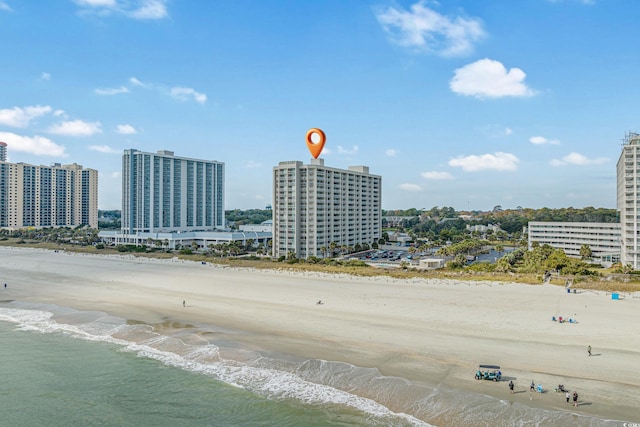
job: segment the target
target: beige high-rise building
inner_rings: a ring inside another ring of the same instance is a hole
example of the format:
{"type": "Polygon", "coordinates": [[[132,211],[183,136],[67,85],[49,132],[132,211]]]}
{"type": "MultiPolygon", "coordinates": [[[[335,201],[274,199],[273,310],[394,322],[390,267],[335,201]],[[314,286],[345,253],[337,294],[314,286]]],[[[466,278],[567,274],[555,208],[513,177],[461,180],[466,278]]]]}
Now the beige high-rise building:
{"type": "Polygon", "coordinates": [[[623,265],[631,265],[635,271],[640,268],[640,152],[640,134],[630,133],[625,136],[620,157],[617,164],[617,209],[619,213],[621,230],[621,251],[620,260],[623,265]]]}
{"type": "Polygon", "coordinates": [[[94,228],[98,228],[98,170],[86,169],[77,164],[61,165],[57,163],[50,166],[38,166],[22,163],[9,163],[0,161],[0,227],[7,228],[76,226],[87,225],[94,228]]]}
{"type": "Polygon", "coordinates": [[[292,252],[297,258],[320,257],[330,256],[331,248],[351,247],[377,242],[381,235],[381,176],[369,174],[369,168],[365,166],[352,166],[347,170],[325,167],[323,159],[314,159],[308,166],[299,161],[280,162],[273,170],[273,256],[289,256],[292,252]]]}

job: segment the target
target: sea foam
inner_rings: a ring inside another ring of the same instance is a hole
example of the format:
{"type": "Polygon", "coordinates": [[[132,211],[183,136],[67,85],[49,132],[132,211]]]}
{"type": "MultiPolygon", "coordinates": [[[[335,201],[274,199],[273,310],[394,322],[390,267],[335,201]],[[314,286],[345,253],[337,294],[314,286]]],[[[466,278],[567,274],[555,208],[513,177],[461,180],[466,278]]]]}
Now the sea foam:
{"type": "MultiPolygon", "coordinates": [[[[310,382],[293,372],[284,371],[272,368],[278,363],[269,363],[267,358],[256,356],[252,359],[256,366],[234,360],[223,359],[219,357],[219,348],[213,344],[193,345],[184,343],[181,339],[156,333],[150,325],[129,325],[108,315],[98,316],[90,322],[72,324],[58,322],[53,312],[43,310],[15,308],[0,308],[0,320],[17,324],[17,329],[45,333],[61,333],[80,339],[115,344],[125,351],[133,352],[139,356],[156,360],[166,365],[206,375],[228,384],[246,389],[274,400],[292,400],[311,405],[333,404],[347,406],[368,414],[372,425],[409,426],[427,426],[431,425],[408,414],[394,412],[374,400],[356,395],[327,385],[310,382]]],[[[72,317],[67,314],[63,317],[69,321],[72,317]]]]}
{"type": "Polygon", "coordinates": [[[346,363],[314,359],[308,360],[268,357],[257,352],[233,348],[222,348],[182,330],[179,337],[160,334],[149,324],[128,324],[125,320],[98,312],[83,312],[57,306],[17,303],[0,306],[0,321],[15,323],[18,329],[43,333],[63,333],[75,338],[114,344],[124,351],[155,360],[164,364],[208,376],[230,385],[243,388],[270,399],[284,401],[291,400],[310,405],[344,405],[367,414],[368,424],[383,426],[431,426],[428,422],[443,426],[455,425],[476,426],[549,426],[555,425],[600,427],[619,426],[621,421],[599,419],[568,412],[539,409],[481,394],[452,389],[441,385],[418,384],[406,379],[384,376],[377,369],[359,367],[346,363]]]}

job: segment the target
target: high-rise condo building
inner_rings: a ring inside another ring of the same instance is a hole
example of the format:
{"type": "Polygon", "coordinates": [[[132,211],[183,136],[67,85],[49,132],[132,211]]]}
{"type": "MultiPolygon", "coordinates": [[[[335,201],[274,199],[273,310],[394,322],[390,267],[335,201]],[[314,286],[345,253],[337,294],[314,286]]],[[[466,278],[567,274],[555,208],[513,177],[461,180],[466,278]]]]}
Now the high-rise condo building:
{"type": "Polygon", "coordinates": [[[98,228],[98,170],[86,169],[77,164],[63,165],[56,163],[49,167],[0,161],[0,227],[12,228],[35,227],[50,227],[87,225],[94,228],[98,228]]]}
{"type": "Polygon", "coordinates": [[[337,249],[376,242],[381,236],[381,176],[369,174],[369,168],[365,166],[352,166],[347,170],[325,167],[323,159],[313,159],[310,164],[306,165],[299,161],[280,162],[273,170],[273,253],[275,257],[294,255],[299,258],[307,258],[311,256],[324,257],[330,254],[333,248],[337,249]]]}
{"type": "Polygon", "coordinates": [[[6,143],[0,141],[0,161],[6,161],[7,145],[6,143]]]}
{"type": "Polygon", "coordinates": [[[215,161],[201,160],[174,156],[172,151],[161,150],[156,153],[141,152],[134,149],[124,150],[122,173],[122,210],[121,225],[123,233],[185,231],[224,229],[224,163],[215,161]]]}
{"type": "Polygon", "coordinates": [[[624,140],[620,157],[617,164],[617,209],[619,213],[621,230],[621,251],[620,260],[623,265],[631,265],[635,271],[640,268],[640,197],[640,134],[634,133],[627,133],[624,140]]]}

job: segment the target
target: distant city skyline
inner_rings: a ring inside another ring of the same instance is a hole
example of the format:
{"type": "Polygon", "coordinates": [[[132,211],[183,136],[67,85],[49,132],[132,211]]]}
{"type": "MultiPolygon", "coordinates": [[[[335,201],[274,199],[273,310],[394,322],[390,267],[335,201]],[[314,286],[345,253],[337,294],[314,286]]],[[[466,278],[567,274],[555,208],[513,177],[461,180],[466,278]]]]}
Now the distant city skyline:
{"type": "Polygon", "coordinates": [[[490,210],[498,204],[503,208],[616,207],[616,163],[625,133],[639,130],[635,101],[640,90],[634,72],[640,61],[635,30],[640,3],[629,0],[542,0],[477,2],[472,0],[347,2],[336,0],[313,2],[262,1],[180,2],[165,0],[64,0],[57,2],[0,1],[0,35],[3,41],[3,93],[0,102],[0,141],[7,142],[8,161],[33,164],[76,163],[99,171],[99,209],[121,209],[121,157],[126,148],[144,151],[170,150],[187,157],[225,162],[225,209],[263,209],[272,203],[271,170],[282,161],[310,162],[304,134],[315,126],[325,131],[328,140],[321,158],[333,169],[366,164],[372,173],[383,177],[382,206],[385,210],[447,206],[460,210],[490,210]]]}

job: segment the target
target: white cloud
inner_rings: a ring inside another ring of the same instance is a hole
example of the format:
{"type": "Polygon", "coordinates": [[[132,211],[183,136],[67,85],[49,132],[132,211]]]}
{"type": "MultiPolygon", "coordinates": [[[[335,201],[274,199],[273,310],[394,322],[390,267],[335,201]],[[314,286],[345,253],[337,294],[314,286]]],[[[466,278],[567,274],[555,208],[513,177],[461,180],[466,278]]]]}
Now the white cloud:
{"type": "Polygon", "coordinates": [[[424,1],[420,1],[411,6],[411,11],[390,7],[385,11],[378,12],[376,17],[383,28],[390,36],[392,41],[400,45],[431,53],[435,53],[445,56],[453,56],[466,54],[472,52],[474,43],[486,36],[480,19],[474,18],[455,17],[451,18],[440,14],[424,5],[424,1]]]}
{"type": "Polygon", "coordinates": [[[511,128],[505,128],[504,133],[505,131],[505,135],[511,135],[513,132],[511,128]]]}
{"type": "Polygon", "coordinates": [[[131,77],[129,80],[130,83],[137,86],[146,87],[146,84],[145,84],[139,80],[135,77],[131,77]]]}
{"type": "Polygon", "coordinates": [[[173,87],[170,92],[171,96],[175,98],[180,100],[185,101],[192,98],[197,102],[201,104],[205,103],[207,99],[207,94],[200,93],[191,88],[181,87],[173,87]]]}
{"type": "Polygon", "coordinates": [[[97,88],[93,91],[99,95],[114,95],[124,93],[128,93],[129,91],[128,87],[123,86],[118,87],[120,88],[97,88]]]}
{"type": "Polygon", "coordinates": [[[398,150],[394,149],[388,149],[385,151],[385,155],[389,157],[394,157],[398,154],[398,150]]]}
{"type": "Polygon", "coordinates": [[[603,157],[592,159],[590,159],[579,153],[573,152],[565,156],[560,159],[552,159],[550,164],[554,166],[577,165],[582,166],[598,164],[602,164],[608,162],[610,159],[603,157]]]}
{"type": "Polygon", "coordinates": [[[114,13],[118,13],[133,19],[142,20],[162,19],[168,16],[168,12],[166,6],[167,0],[73,0],[80,8],[80,13],[88,13],[97,14],[103,16],[108,16],[114,13]]]}
{"type": "Polygon", "coordinates": [[[9,6],[8,4],[1,0],[0,1],[0,10],[12,11],[10,10],[12,10],[9,6]]]}
{"type": "Polygon", "coordinates": [[[497,61],[486,58],[464,66],[455,70],[455,74],[450,83],[450,89],[454,92],[462,95],[473,96],[480,98],[495,98],[511,96],[520,97],[532,96],[536,93],[524,83],[526,75],[520,68],[512,68],[507,71],[503,64],[497,61]]]}
{"type": "Polygon", "coordinates": [[[141,0],[139,7],[127,13],[127,15],[135,19],[143,20],[152,19],[161,19],[167,17],[168,13],[166,7],[166,0],[141,0]]]}
{"type": "Polygon", "coordinates": [[[433,180],[451,180],[455,178],[448,172],[428,171],[430,172],[422,172],[421,175],[423,178],[433,180]]]}
{"type": "Polygon", "coordinates": [[[111,8],[116,6],[117,5],[116,0],[74,0],[75,3],[80,6],[87,7],[104,7],[111,8]]]}
{"type": "Polygon", "coordinates": [[[529,140],[532,144],[539,145],[547,144],[556,145],[560,144],[560,141],[556,139],[547,139],[546,137],[540,136],[534,136],[529,139],[529,140]]]}
{"type": "Polygon", "coordinates": [[[117,129],[116,132],[120,134],[127,135],[137,134],[137,130],[132,126],[128,124],[123,124],[125,125],[117,125],[117,129]]]}
{"type": "Polygon", "coordinates": [[[42,116],[51,112],[52,108],[49,106],[42,106],[39,105],[35,106],[30,106],[22,108],[18,107],[14,107],[10,109],[0,109],[0,124],[13,127],[22,128],[27,127],[33,119],[42,116]]]}
{"type": "Polygon", "coordinates": [[[85,122],[81,120],[75,120],[71,121],[65,121],[52,126],[47,131],[54,134],[70,136],[90,136],[102,132],[100,122],[85,122]]]}
{"type": "Polygon", "coordinates": [[[50,73],[44,72],[42,72],[40,78],[41,80],[45,80],[47,81],[51,79],[51,77],[50,73]]]}
{"type": "Polygon", "coordinates": [[[513,154],[501,152],[497,152],[493,154],[484,154],[479,156],[475,155],[465,156],[461,156],[450,160],[448,164],[453,167],[460,167],[467,172],[473,172],[485,170],[506,171],[515,171],[520,160],[513,154]]]}
{"type": "Polygon", "coordinates": [[[0,140],[7,143],[9,152],[24,152],[36,155],[59,157],[66,157],[65,148],[64,146],[56,144],[50,139],[40,136],[28,137],[6,132],[0,132],[0,140]]]}
{"type": "Polygon", "coordinates": [[[410,183],[404,183],[399,185],[399,188],[405,191],[414,192],[421,191],[422,189],[419,185],[410,183]]]}
{"type": "Polygon", "coordinates": [[[107,154],[111,154],[120,153],[120,151],[112,148],[106,145],[93,145],[88,147],[89,150],[97,151],[103,153],[107,154]]]}
{"type": "Polygon", "coordinates": [[[351,149],[345,148],[339,145],[337,146],[338,152],[339,154],[354,155],[358,152],[359,148],[357,145],[353,146],[351,149]]]}
{"type": "Polygon", "coordinates": [[[115,172],[111,172],[110,177],[115,179],[116,178],[120,178],[121,174],[121,172],[117,171],[113,171],[115,172]]]}
{"type": "Polygon", "coordinates": [[[130,77],[129,82],[130,86],[135,86],[140,87],[172,97],[181,101],[187,101],[192,100],[198,103],[203,104],[207,102],[208,98],[206,94],[189,87],[177,86],[169,88],[164,83],[144,82],[135,77],[130,77]]]}

